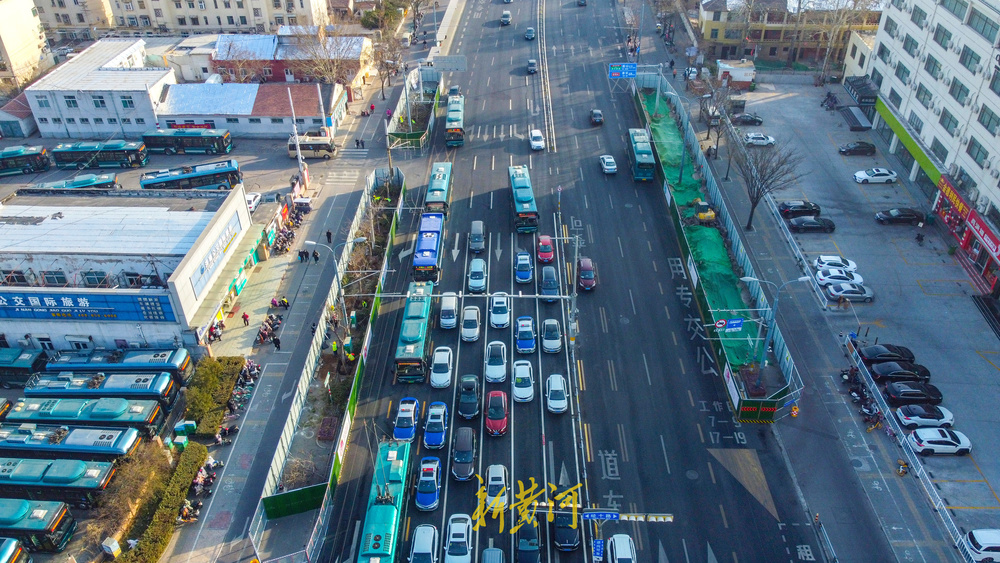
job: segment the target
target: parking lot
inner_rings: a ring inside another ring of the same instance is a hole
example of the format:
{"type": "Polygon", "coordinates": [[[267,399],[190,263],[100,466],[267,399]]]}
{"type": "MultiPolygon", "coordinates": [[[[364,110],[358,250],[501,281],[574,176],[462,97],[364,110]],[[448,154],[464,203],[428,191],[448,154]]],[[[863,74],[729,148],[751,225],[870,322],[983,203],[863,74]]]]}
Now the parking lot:
{"type": "MultiPolygon", "coordinates": [[[[1000,526],[1000,501],[994,492],[1000,481],[1000,439],[995,430],[998,416],[992,404],[998,392],[997,371],[1000,367],[1000,343],[969,297],[978,293],[963,268],[948,250],[956,241],[933,225],[880,225],[873,219],[876,212],[897,207],[910,207],[926,212],[932,207],[922,192],[905,178],[906,173],[875,132],[851,132],[839,114],[819,108],[826,90],[807,85],[765,85],[748,95],[747,112],[756,112],[765,120],[761,127],[742,127],[743,132],[758,131],[776,138],[778,146],[794,146],[805,158],[802,166],[808,174],[795,186],[772,195],[776,204],[785,200],[805,199],[821,205],[821,216],[835,221],[835,233],[804,233],[791,236],[808,264],[801,268],[812,275],[811,262],[820,254],[838,254],[857,263],[857,271],[875,294],[873,303],[854,302],[845,311],[831,302],[825,318],[833,336],[856,332],[869,342],[892,343],[912,348],[917,362],[931,370],[931,382],[944,393],[943,405],[955,413],[955,428],[969,436],[973,447],[969,457],[942,456],[922,459],[957,524],[964,529],[1000,526]],[[890,184],[858,184],[853,179],[855,171],[882,166],[899,172],[903,180],[890,184]],[[874,156],[840,156],[836,147],[855,140],[874,143],[878,150],[874,156]],[[915,238],[919,232],[926,237],[921,246],[915,238]]],[[[846,387],[835,383],[845,402],[844,415],[836,423],[849,452],[857,442],[857,408],[846,396],[846,387]]],[[[808,385],[828,385],[843,364],[831,367],[831,372],[806,375],[808,385]]],[[[880,491],[878,481],[870,479],[869,471],[892,471],[893,467],[856,467],[864,485],[880,491]]],[[[884,434],[877,433],[859,437],[870,442],[881,439],[889,457],[899,452],[884,434]]],[[[774,248],[773,256],[761,256],[762,262],[787,260],[786,249],[774,248]]],[[[781,220],[775,216],[760,214],[754,222],[781,220]]],[[[850,99],[840,87],[834,89],[841,101],[850,99]]],[[[811,302],[819,307],[822,299],[811,302]]],[[[782,303],[782,309],[794,304],[782,303]]]]}

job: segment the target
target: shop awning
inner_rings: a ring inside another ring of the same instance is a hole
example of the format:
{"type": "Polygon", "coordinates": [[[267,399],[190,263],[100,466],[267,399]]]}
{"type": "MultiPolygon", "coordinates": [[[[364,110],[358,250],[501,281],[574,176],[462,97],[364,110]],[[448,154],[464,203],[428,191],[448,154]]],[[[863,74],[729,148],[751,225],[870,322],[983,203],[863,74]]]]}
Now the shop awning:
{"type": "Polygon", "coordinates": [[[840,109],[841,114],[847,122],[851,131],[869,131],[872,127],[872,123],[858,106],[848,106],[840,109]]]}

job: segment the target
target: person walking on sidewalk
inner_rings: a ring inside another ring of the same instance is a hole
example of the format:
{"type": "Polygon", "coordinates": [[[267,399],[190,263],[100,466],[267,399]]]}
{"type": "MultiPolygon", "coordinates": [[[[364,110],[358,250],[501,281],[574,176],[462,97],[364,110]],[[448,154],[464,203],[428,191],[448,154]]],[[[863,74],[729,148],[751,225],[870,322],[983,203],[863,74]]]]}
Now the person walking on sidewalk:
{"type": "Polygon", "coordinates": [[[338,350],[338,344],[336,340],[334,340],[331,346],[332,352],[334,357],[339,359],[338,350]]]}
{"type": "Polygon", "coordinates": [[[274,336],[272,339],[276,351],[280,351],[280,339],[278,336],[274,336]]]}
{"type": "Polygon", "coordinates": [[[312,254],[312,256],[314,260],[315,263],[318,263],[320,258],[318,251],[314,250],[312,254]]]}
{"type": "Polygon", "coordinates": [[[360,142],[361,149],[364,149],[365,147],[365,142],[362,138],[360,142]]]}
{"type": "Polygon", "coordinates": [[[375,105],[373,102],[370,106],[370,111],[373,113],[375,109],[375,105]]]}
{"type": "Polygon", "coordinates": [[[326,238],[328,242],[328,244],[332,244],[332,232],[329,230],[327,230],[325,234],[326,234],[326,238]]]}
{"type": "Polygon", "coordinates": [[[280,301],[281,306],[285,309],[288,310],[290,306],[289,302],[285,296],[284,295],[280,301]]]}
{"type": "Polygon", "coordinates": [[[360,141],[359,139],[355,139],[355,142],[356,148],[360,148],[360,141]]]}
{"type": "Polygon", "coordinates": [[[243,322],[244,322],[244,326],[249,326],[249,314],[245,311],[242,316],[243,322]]]}

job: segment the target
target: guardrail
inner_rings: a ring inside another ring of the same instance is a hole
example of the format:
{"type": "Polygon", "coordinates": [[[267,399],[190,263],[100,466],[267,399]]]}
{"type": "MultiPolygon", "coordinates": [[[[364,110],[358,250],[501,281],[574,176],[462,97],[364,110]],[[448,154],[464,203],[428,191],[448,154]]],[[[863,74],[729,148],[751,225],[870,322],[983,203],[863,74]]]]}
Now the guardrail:
{"type": "Polygon", "coordinates": [[[798,245],[794,242],[793,235],[789,229],[787,223],[781,215],[779,210],[772,196],[768,193],[765,197],[766,207],[775,218],[778,225],[785,238],[786,243],[795,257],[798,266],[803,273],[810,276],[810,285],[821,306],[825,311],[829,306],[829,302],[822,287],[818,285],[815,275],[815,270],[802,253],[798,245]]]}

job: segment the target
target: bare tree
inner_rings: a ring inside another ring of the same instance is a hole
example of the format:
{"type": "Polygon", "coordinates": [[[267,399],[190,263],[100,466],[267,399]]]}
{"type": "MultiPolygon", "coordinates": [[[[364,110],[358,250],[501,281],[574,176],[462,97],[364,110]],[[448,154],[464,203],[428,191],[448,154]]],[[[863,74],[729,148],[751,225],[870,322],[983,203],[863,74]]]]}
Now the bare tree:
{"type": "Polygon", "coordinates": [[[721,117],[729,112],[729,100],[731,93],[731,88],[727,84],[713,89],[710,97],[702,97],[700,100],[700,113],[703,119],[707,124],[707,129],[706,140],[711,139],[713,129],[715,133],[715,153],[718,154],[718,150],[720,139],[726,125],[721,117]],[[713,126],[713,118],[717,120],[713,126]]]}
{"type": "Polygon", "coordinates": [[[170,474],[170,467],[162,449],[150,442],[140,447],[128,460],[118,466],[115,476],[102,496],[102,502],[89,512],[87,524],[83,536],[88,544],[97,544],[107,537],[115,535],[128,525],[138,509],[141,503],[160,494],[170,474]]]}
{"type": "Polygon", "coordinates": [[[744,54],[753,24],[766,22],[768,13],[771,7],[766,0],[745,0],[736,9],[730,12],[730,16],[733,21],[741,23],[739,52],[733,58],[737,59],[741,58],[744,54]]]}
{"type": "Polygon", "coordinates": [[[840,40],[842,34],[850,32],[851,26],[869,21],[873,16],[877,25],[879,13],[872,13],[878,8],[877,0],[835,0],[832,12],[826,20],[826,35],[827,39],[826,48],[821,74],[822,78],[826,76],[831,62],[830,58],[835,42],[839,44],[846,44],[846,40],[840,40]]]}
{"type": "Polygon", "coordinates": [[[262,82],[264,78],[263,70],[270,65],[270,60],[262,60],[245,46],[234,43],[228,43],[224,50],[217,53],[214,62],[216,70],[228,81],[242,83],[262,82]]]}
{"type": "Polygon", "coordinates": [[[364,38],[339,35],[334,26],[317,26],[317,33],[297,36],[289,43],[295,47],[288,56],[289,65],[294,73],[312,77],[321,82],[349,84],[352,78],[362,67],[362,59],[364,55],[364,38]]]}
{"type": "Polygon", "coordinates": [[[391,74],[399,68],[400,58],[402,54],[402,49],[401,42],[394,37],[390,37],[378,43],[373,50],[373,62],[375,67],[378,72],[380,83],[382,100],[386,99],[384,90],[387,80],[391,87],[391,74]]]}
{"type": "Polygon", "coordinates": [[[752,147],[740,149],[735,149],[734,161],[746,187],[751,206],[745,229],[751,231],[754,214],[758,205],[767,194],[786,187],[802,178],[805,175],[797,170],[804,158],[793,150],[782,147],[752,147]]]}

